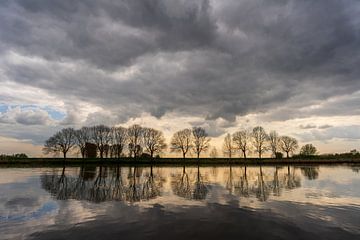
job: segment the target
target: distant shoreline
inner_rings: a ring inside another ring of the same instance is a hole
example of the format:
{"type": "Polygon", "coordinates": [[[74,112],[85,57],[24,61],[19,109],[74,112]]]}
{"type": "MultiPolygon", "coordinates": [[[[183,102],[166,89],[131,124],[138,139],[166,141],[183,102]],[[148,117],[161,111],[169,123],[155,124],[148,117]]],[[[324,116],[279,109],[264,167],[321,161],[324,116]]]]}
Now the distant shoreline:
{"type": "Polygon", "coordinates": [[[191,165],[227,165],[231,164],[236,165],[282,165],[315,164],[360,164],[360,158],[330,158],[312,157],[310,158],[286,158],[282,159],[266,158],[259,159],[257,158],[249,158],[245,159],[241,158],[199,158],[201,159],[193,158],[165,158],[149,159],[119,158],[121,159],[113,158],[106,158],[102,159],[98,158],[94,159],[72,158],[32,158],[6,159],[0,160],[0,167],[6,165],[10,166],[25,165],[35,166],[54,165],[71,165],[98,164],[117,165],[115,164],[124,165],[164,165],[168,166],[191,165]]]}

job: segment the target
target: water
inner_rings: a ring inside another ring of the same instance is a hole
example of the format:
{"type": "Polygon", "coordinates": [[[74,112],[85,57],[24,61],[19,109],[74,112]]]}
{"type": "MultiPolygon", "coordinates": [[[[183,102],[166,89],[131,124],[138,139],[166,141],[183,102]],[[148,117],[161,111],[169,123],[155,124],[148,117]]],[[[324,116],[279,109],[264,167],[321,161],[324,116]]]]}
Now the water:
{"type": "Polygon", "coordinates": [[[272,166],[174,167],[151,167],[83,166],[85,167],[27,168],[0,168],[0,239],[231,239],[360,239],[360,166],[272,166]]]}

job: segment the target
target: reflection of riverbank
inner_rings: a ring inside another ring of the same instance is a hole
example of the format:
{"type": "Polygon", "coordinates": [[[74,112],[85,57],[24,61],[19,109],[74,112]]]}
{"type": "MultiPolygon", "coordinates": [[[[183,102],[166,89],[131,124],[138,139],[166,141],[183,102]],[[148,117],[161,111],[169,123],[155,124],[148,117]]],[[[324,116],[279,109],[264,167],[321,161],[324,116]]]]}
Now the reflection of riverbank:
{"type": "Polygon", "coordinates": [[[30,164],[32,167],[37,166],[41,167],[45,165],[61,166],[65,165],[72,166],[81,166],[84,164],[105,165],[119,165],[117,164],[132,166],[135,164],[144,164],[162,166],[166,165],[169,166],[177,166],[181,165],[196,166],[216,165],[221,166],[230,164],[247,166],[260,165],[280,165],[285,166],[289,165],[310,164],[322,164],[326,165],[341,164],[360,164],[360,158],[331,158],[315,157],[310,159],[286,158],[282,159],[266,158],[259,159],[257,158],[233,158],[229,160],[228,158],[199,158],[201,159],[193,158],[170,158],[148,159],[123,158],[117,159],[113,158],[95,159],[69,158],[65,159],[59,158],[34,158],[5,160],[0,160],[0,166],[14,166],[25,167],[30,164]]]}
{"type": "Polygon", "coordinates": [[[74,168],[70,168],[64,167],[60,169],[54,169],[41,176],[41,181],[42,187],[57,199],[68,199],[85,200],[93,202],[115,201],[134,202],[145,201],[159,197],[165,191],[172,191],[173,194],[182,198],[192,200],[204,200],[211,191],[212,184],[216,183],[224,186],[228,194],[246,198],[256,198],[260,201],[267,201],[270,195],[276,196],[281,196],[283,190],[289,190],[301,187],[300,173],[308,179],[316,179],[319,175],[317,167],[305,167],[297,168],[289,166],[285,167],[243,167],[233,166],[223,167],[219,169],[215,168],[210,172],[208,168],[183,166],[182,168],[169,168],[170,173],[166,171],[161,171],[156,167],[135,167],[103,166],[97,167],[89,165],[79,168],[74,173],[74,168]],[[164,189],[164,183],[170,182],[170,189],[164,189]]]}

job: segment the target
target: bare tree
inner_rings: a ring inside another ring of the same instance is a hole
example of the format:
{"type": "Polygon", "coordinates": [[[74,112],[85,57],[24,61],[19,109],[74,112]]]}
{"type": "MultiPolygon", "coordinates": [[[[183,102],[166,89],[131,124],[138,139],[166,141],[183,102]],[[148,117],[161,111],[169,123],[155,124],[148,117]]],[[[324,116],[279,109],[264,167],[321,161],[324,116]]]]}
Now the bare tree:
{"type": "Polygon", "coordinates": [[[90,128],[86,127],[82,127],[82,128],[77,130],[74,132],[76,145],[77,145],[80,150],[82,158],[85,158],[86,147],[86,143],[90,142],[91,138],[90,128]]]}
{"type": "Polygon", "coordinates": [[[129,127],[127,132],[129,145],[130,156],[134,156],[134,158],[138,157],[140,154],[142,148],[141,143],[143,135],[143,128],[139,125],[136,124],[129,127]]]}
{"type": "Polygon", "coordinates": [[[234,148],[232,139],[230,134],[229,133],[225,136],[223,144],[223,150],[224,154],[225,154],[230,158],[232,158],[232,153],[234,152],[234,148]]]}
{"type": "Polygon", "coordinates": [[[204,128],[200,127],[194,127],[192,130],[193,142],[194,150],[197,155],[197,158],[201,158],[200,157],[201,152],[206,151],[208,150],[209,146],[210,139],[204,128]]]}
{"type": "Polygon", "coordinates": [[[99,125],[91,127],[92,135],[92,139],[94,143],[96,145],[100,155],[100,158],[104,158],[104,152],[106,156],[107,155],[106,152],[108,151],[109,145],[111,139],[110,134],[110,128],[104,125],[99,125]]]}
{"type": "Polygon", "coordinates": [[[121,158],[122,154],[127,142],[127,129],[123,127],[112,127],[110,133],[110,139],[111,145],[110,149],[111,155],[113,157],[121,158]]]}
{"type": "Polygon", "coordinates": [[[235,132],[233,135],[233,143],[235,146],[235,148],[241,152],[242,152],[244,158],[248,157],[247,156],[247,153],[250,149],[250,132],[246,130],[242,130],[242,131],[235,132]]]}
{"type": "Polygon", "coordinates": [[[281,145],[280,145],[282,150],[287,153],[287,158],[289,158],[289,153],[293,153],[298,147],[298,143],[296,139],[288,136],[285,136],[281,137],[281,145]]]}
{"type": "Polygon", "coordinates": [[[166,149],[167,145],[166,145],[164,136],[162,132],[158,130],[150,128],[144,128],[143,131],[143,142],[146,149],[149,153],[152,159],[154,153],[158,153],[162,152],[162,150],[166,149]]]}
{"type": "Polygon", "coordinates": [[[280,138],[277,132],[275,131],[271,131],[269,134],[269,142],[273,158],[274,157],[276,157],[276,152],[277,154],[280,144],[280,138]]]}
{"type": "Polygon", "coordinates": [[[171,140],[171,150],[172,152],[176,151],[178,152],[182,152],[183,156],[184,159],[185,157],[188,152],[192,147],[192,133],[191,129],[183,129],[183,130],[176,132],[173,136],[171,140]]]}
{"type": "Polygon", "coordinates": [[[255,146],[255,151],[259,154],[259,158],[261,158],[263,153],[267,151],[268,149],[267,143],[269,138],[265,131],[263,127],[259,126],[258,126],[254,128],[252,133],[254,148],[255,146]]]}
{"type": "Polygon", "coordinates": [[[48,154],[52,152],[55,153],[62,153],[64,158],[65,159],[68,152],[75,144],[75,130],[72,128],[65,128],[60,131],[56,133],[46,141],[43,150],[45,154],[48,154]]]}

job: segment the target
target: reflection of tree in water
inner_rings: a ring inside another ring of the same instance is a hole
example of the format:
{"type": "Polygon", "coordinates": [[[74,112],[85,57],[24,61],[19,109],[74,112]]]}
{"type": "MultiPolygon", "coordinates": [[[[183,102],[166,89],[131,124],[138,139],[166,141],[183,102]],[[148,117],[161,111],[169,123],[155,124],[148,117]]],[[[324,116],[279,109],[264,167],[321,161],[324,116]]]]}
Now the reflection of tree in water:
{"type": "Polygon", "coordinates": [[[194,189],[192,194],[193,198],[193,199],[197,200],[201,200],[205,199],[208,192],[208,190],[206,186],[203,182],[202,177],[200,174],[200,170],[198,165],[197,170],[197,176],[196,181],[194,185],[194,189]]]}
{"type": "Polygon", "coordinates": [[[158,179],[158,182],[154,176],[153,172],[153,168],[151,165],[150,169],[150,173],[145,180],[142,187],[142,199],[147,200],[155,198],[160,195],[160,191],[162,187],[163,179],[158,179]]]}
{"type": "Polygon", "coordinates": [[[264,181],[264,175],[262,170],[262,166],[260,166],[259,170],[258,179],[255,185],[252,189],[253,192],[255,192],[257,198],[261,201],[265,201],[269,198],[270,192],[270,187],[268,183],[264,181]]]}
{"type": "Polygon", "coordinates": [[[112,175],[111,183],[110,185],[114,186],[111,190],[111,199],[114,200],[119,201],[123,201],[125,198],[125,190],[124,183],[122,177],[122,172],[120,167],[118,165],[115,169],[114,173],[112,175]]]}
{"type": "Polygon", "coordinates": [[[229,177],[226,181],[226,188],[230,194],[246,198],[251,197],[256,197],[260,201],[267,201],[272,193],[273,196],[281,196],[281,190],[285,188],[290,189],[300,187],[300,179],[293,170],[292,174],[289,168],[287,173],[281,172],[279,167],[274,167],[274,171],[270,174],[265,172],[262,166],[260,166],[257,172],[251,171],[247,172],[247,166],[241,168],[240,176],[236,176],[236,172],[234,173],[233,169],[230,169],[229,177]],[[229,187],[233,184],[233,190],[229,187]]]}
{"type": "Polygon", "coordinates": [[[353,165],[349,167],[351,168],[353,172],[359,173],[360,171],[360,165],[353,165]]]}
{"type": "Polygon", "coordinates": [[[278,174],[279,167],[276,166],[275,168],[273,180],[272,185],[273,192],[274,196],[280,196],[281,184],[281,183],[279,179],[279,172],[278,174]]]}
{"type": "Polygon", "coordinates": [[[230,164],[229,168],[228,179],[227,177],[225,186],[227,190],[228,190],[230,194],[233,194],[235,186],[234,187],[233,180],[233,174],[232,167],[230,164]]]}
{"type": "Polygon", "coordinates": [[[155,198],[160,195],[163,181],[162,177],[156,177],[151,166],[150,169],[150,174],[142,174],[142,171],[138,168],[129,169],[128,179],[124,181],[122,170],[119,166],[112,168],[101,166],[97,169],[92,169],[92,172],[88,169],[80,168],[78,176],[68,175],[65,175],[65,166],[60,175],[56,172],[49,174],[42,175],[41,178],[42,187],[53,195],[57,199],[71,199],[86,200],[94,202],[101,202],[113,200],[135,202],[142,200],[148,200],[152,198],[155,198]]]}
{"type": "Polygon", "coordinates": [[[106,201],[109,196],[109,194],[110,186],[108,186],[107,181],[107,168],[100,165],[98,174],[93,184],[90,189],[90,201],[99,202],[101,202],[106,201]]]}
{"type": "Polygon", "coordinates": [[[175,175],[173,178],[172,183],[172,189],[174,193],[178,196],[188,199],[198,200],[202,200],[206,198],[208,191],[208,187],[204,184],[203,179],[201,175],[199,166],[197,167],[197,171],[195,180],[193,184],[191,183],[190,178],[184,166],[183,169],[182,174],[175,175]]]}
{"type": "MultiPolygon", "coordinates": [[[[247,176],[247,168],[245,165],[244,169],[245,170],[241,172],[243,173],[241,174],[238,182],[234,183],[234,194],[239,196],[248,197],[249,197],[249,184],[247,176]]],[[[243,170],[242,168],[240,169],[243,170]]]]}
{"type": "Polygon", "coordinates": [[[68,188],[69,184],[69,180],[65,173],[66,168],[64,166],[61,171],[60,175],[56,174],[53,172],[55,174],[41,176],[42,187],[46,190],[50,192],[52,196],[53,196],[60,200],[67,199],[70,193],[69,189],[68,188]]]}
{"type": "Polygon", "coordinates": [[[286,182],[285,188],[288,189],[293,189],[297,188],[301,186],[301,182],[299,177],[295,175],[295,169],[294,167],[292,172],[291,174],[290,167],[289,165],[287,169],[287,174],[285,176],[285,184],[286,182]]]}
{"type": "Polygon", "coordinates": [[[192,194],[191,193],[191,186],[188,174],[186,172],[185,166],[183,166],[183,169],[182,174],[178,175],[180,176],[174,176],[175,180],[172,181],[172,189],[174,193],[175,194],[179,196],[184,198],[191,199],[192,194]]]}
{"type": "Polygon", "coordinates": [[[319,174],[319,167],[309,166],[304,166],[306,167],[301,167],[301,172],[303,175],[304,176],[309,180],[314,180],[318,178],[319,174]]]}

